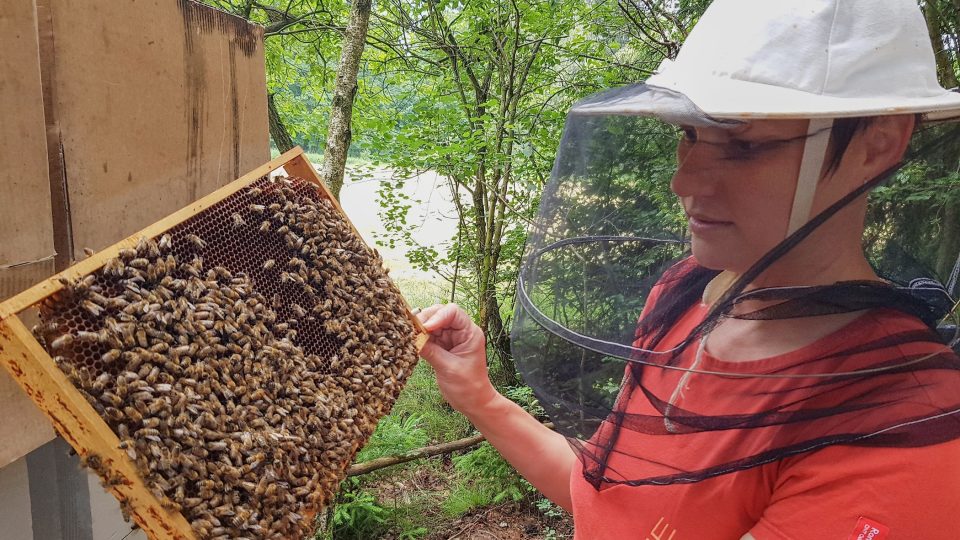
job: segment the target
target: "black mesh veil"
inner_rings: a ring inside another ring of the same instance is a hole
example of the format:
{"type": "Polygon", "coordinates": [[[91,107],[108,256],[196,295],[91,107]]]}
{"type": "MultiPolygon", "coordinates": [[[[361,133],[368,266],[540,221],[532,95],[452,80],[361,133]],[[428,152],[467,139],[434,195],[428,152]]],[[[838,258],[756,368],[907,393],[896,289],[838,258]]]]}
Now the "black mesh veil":
{"type": "MultiPolygon", "coordinates": [[[[668,186],[676,168],[685,166],[673,159],[677,128],[632,112],[611,115],[608,110],[651,89],[637,85],[588,98],[570,112],[550,182],[545,190],[520,272],[511,346],[519,369],[556,425],[576,449],[586,476],[596,487],[694,482],[831,445],[922,446],[960,438],[960,362],[956,354],[956,276],[960,246],[944,244],[958,228],[941,209],[958,203],[956,176],[960,130],[951,125],[919,127],[905,162],[849,192],[759,258],[749,269],[728,278],[716,301],[704,302],[704,291],[727,276],[700,265],[691,253],[686,215],[668,186]],[[749,284],[799,249],[827,223],[869,192],[862,249],[879,279],[756,288],[749,284]],[[711,351],[709,338],[729,320],[752,321],[759,330],[793,337],[797,345],[751,361],[733,361],[711,351]],[[711,447],[710,456],[676,449],[711,447]]],[[[679,96],[664,94],[666,121],[682,125],[737,128],[738,123],[709,118],[679,96]]]]}

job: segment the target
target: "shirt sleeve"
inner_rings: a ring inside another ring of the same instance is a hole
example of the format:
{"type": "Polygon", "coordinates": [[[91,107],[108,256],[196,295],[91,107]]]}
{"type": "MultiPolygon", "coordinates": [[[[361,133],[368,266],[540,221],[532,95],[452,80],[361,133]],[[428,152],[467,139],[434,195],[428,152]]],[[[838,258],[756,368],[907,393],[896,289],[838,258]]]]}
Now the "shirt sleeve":
{"type": "Polygon", "coordinates": [[[960,537],[960,523],[956,520],[960,512],[960,440],[921,448],[867,448],[843,446],[830,447],[802,456],[784,460],[769,504],[760,520],[751,531],[756,540],[804,540],[808,539],[867,540],[905,540],[909,539],[948,540],[960,537]]]}

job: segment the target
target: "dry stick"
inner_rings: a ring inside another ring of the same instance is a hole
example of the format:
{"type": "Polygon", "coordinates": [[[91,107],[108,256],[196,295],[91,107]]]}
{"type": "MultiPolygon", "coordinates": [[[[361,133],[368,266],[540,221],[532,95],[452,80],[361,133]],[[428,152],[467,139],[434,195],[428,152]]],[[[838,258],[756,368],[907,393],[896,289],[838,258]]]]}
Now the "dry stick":
{"type": "MultiPolygon", "coordinates": [[[[384,468],[418,459],[451,453],[455,451],[472,447],[484,441],[485,437],[481,434],[454,441],[420,448],[396,455],[383,457],[360,463],[356,463],[350,466],[347,471],[347,477],[360,476],[384,468]]],[[[552,429],[554,424],[548,421],[545,426],[552,429]]]]}

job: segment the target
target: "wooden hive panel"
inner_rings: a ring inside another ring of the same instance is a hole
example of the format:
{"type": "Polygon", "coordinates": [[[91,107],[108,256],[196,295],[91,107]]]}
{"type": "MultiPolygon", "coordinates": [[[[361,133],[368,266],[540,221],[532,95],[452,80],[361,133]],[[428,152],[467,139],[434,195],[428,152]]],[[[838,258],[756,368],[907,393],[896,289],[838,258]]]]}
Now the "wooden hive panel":
{"type": "Polygon", "coordinates": [[[297,148],[206,197],[0,305],[0,356],[7,370],[151,538],[280,537],[307,532],[315,512],[328,502],[355,454],[371,434],[378,419],[390,409],[427,336],[383,270],[378,255],[365,244],[297,148]],[[31,334],[17,315],[38,308],[45,322],[31,334]],[[296,179],[271,179],[266,175],[281,167],[296,179]],[[208,258],[201,273],[196,271],[202,257],[208,258]]]}

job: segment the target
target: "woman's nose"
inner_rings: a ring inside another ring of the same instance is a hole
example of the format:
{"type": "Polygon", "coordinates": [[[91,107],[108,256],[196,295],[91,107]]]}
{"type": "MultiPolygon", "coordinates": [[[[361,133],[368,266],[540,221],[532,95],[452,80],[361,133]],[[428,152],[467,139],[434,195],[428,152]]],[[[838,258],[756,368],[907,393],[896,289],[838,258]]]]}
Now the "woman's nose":
{"type": "Polygon", "coordinates": [[[709,196],[715,193],[718,172],[716,166],[715,160],[710,157],[704,148],[699,148],[696,143],[687,148],[677,150],[677,169],[671,180],[671,189],[678,197],[701,196],[709,196]]]}

